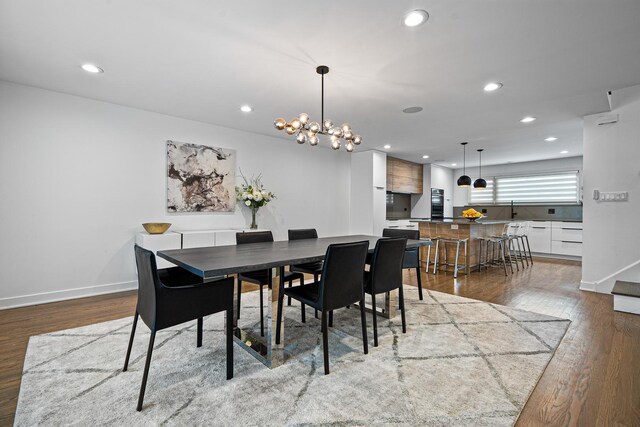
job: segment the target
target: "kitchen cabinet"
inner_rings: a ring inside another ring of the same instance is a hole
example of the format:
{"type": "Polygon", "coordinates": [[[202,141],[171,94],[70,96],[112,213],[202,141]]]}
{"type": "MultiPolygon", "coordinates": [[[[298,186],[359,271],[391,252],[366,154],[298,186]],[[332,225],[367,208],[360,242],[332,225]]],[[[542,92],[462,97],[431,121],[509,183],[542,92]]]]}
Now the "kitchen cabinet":
{"type": "Polygon", "coordinates": [[[551,249],[552,254],[575,256],[582,256],[582,222],[569,222],[553,221],[551,231],[552,236],[551,249]]]}
{"type": "Polygon", "coordinates": [[[532,226],[528,235],[531,251],[534,252],[544,254],[551,254],[551,223],[548,221],[532,221],[532,226]]]}
{"type": "Polygon", "coordinates": [[[581,257],[582,255],[582,222],[550,221],[532,221],[532,226],[528,236],[532,252],[540,254],[581,257]]]}
{"type": "Polygon", "coordinates": [[[386,175],[387,179],[386,186],[388,191],[402,193],[423,194],[423,165],[387,156],[386,175]]]}

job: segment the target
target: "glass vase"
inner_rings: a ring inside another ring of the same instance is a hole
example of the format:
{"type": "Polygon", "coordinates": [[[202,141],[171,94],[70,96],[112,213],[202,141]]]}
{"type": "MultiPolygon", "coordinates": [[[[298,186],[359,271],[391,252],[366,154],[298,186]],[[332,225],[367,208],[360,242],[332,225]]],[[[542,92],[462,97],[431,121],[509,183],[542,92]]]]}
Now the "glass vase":
{"type": "Polygon", "coordinates": [[[256,222],[256,214],[258,210],[258,208],[256,207],[252,207],[251,210],[252,217],[252,221],[250,226],[250,230],[251,228],[253,230],[258,228],[258,226],[256,222]]]}

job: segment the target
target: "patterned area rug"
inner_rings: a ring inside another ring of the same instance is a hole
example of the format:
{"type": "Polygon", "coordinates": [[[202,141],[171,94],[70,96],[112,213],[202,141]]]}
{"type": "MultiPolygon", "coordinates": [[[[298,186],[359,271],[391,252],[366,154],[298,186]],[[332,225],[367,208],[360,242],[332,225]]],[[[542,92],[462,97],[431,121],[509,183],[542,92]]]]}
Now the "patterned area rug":
{"type": "MultiPolygon", "coordinates": [[[[195,322],[158,332],[143,411],[135,411],[149,332],[140,321],[128,372],[121,372],[132,318],[128,318],[32,337],[26,355],[15,425],[315,425],[320,424],[367,425],[508,426],[513,424],[565,333],[570,321],[432,291],[425,292],[425,301],[419,301],[415,287],[406,286],[408,331],[402,335],[399,313],[392,321],[379,317],[380,347],[372,347],[371,315],[368,319],[370,351],[366,356],[362,352],[359,310],[354,308],[336,311],[329,339],[331,374],[325,377],[323,370],[320,324],[309,309],[306,324],[300,323],[300,306],[285,307],[287,363],[277,369],[269,370],[239,347],[235,347],[235,377],[228,382],[225,378],[224,316],[218,313],[206,319],[203,348],[196,348],[195,322]]],[[[258,293],[244,294],[241,322],[245,327],[258,325],[258,293]]]]}

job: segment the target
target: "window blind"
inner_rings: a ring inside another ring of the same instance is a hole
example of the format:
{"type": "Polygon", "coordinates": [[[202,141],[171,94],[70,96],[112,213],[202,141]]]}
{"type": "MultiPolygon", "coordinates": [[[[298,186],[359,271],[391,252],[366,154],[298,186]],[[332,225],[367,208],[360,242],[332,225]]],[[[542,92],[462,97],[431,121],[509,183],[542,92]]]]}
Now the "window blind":
{"type": "Polygon", "coordinates": [[[493,179],[486,178],[487,184],[486,189],[477,189],[471,186],[470,201],[471,204],[480,205],[494,204],[494,184],[493,179]]]}
{"type": "Polygon", "coordinates": [[[515,203],[578,203],[579,199],[579,181],[577,172],[560,173],[511,177],[496,177],[495,180],[496,189],[495,194],[495,203],[500,204],[507,204],[512,201],[515,203]]]}

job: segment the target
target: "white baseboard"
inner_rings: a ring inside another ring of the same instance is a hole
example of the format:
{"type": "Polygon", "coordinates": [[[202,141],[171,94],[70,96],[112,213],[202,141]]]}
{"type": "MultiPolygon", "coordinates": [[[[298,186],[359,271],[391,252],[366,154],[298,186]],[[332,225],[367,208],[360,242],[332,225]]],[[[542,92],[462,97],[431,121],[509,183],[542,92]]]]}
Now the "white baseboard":
{"type": "Polygon", "coordinates": [[[39,293],[14,297],[0,298],[0,310],[53,302],[93,296],[118,292],[137,289],[137,281],[124,282],[91,286],[86,287],[39,293]]]}
{"type": "Polygon", "coordinates": [[[580,287],[579,289],[584,291],[597,292],[596,287],[596,283],[594,282],[581,281],[580,283],[580,287]]]}

